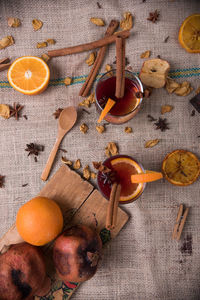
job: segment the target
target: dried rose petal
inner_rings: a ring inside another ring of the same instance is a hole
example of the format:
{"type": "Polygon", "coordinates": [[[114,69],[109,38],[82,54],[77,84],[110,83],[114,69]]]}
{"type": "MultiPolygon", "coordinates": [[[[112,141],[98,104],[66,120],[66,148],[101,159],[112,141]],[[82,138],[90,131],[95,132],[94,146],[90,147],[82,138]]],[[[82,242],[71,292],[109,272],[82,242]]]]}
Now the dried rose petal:
{"type": "Polygon", "coordinates": [[[150,140],[145,143],[145,148],[149,148],[153,147],[158,144],[160,140],[158,139],[154,139],[156,140],[150,140]]]}

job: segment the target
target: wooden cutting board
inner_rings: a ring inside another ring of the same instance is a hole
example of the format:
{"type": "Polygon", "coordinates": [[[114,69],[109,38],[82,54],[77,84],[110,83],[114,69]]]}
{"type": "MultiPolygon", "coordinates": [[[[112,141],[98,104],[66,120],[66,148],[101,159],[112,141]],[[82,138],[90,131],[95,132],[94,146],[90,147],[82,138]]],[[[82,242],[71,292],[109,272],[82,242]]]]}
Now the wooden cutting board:
{"type": "MultiPolygon", "coordinates": [[[[89,182],[82,179],[79,174],[72,170],[67,166],[63,165],[55,174],[40,192],[39,195],[50,198],[57,202],[61,208],[64,216],[64,226],[66,227],[72,224],[76,224],[81,223],[97,229],[100,233],[103,243],[105,243],[116,236],[128,220],[129,216],[120,207],[118,211],[118,218],[116,227],[112,232],[106,231],[105,226],[106,214],[108,202],[89,182]]],[[[67,283],[65,284],[56,277],[52,262],[51,255],[51,244],[44,247],[43,248],[48,264],[48,273],[52,280],[52,288],[48,295],[44,297],[35,297],[35,299],[47,300],[56,299],[64,300],[70,298],[79,284],[75,283],[67,283]]],[[[14,224],[4,236],[0,240],[0,252],[7,248],[11,244],[23,241],[19,235],[14,224]]]]}

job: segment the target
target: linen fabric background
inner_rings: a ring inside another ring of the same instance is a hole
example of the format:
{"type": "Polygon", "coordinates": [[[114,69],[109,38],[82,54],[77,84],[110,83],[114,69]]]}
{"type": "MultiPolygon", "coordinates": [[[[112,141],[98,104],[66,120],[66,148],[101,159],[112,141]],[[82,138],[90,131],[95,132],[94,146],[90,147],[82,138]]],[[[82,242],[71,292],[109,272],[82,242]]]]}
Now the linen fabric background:
{"type": "MultiPolygon", "coordinates": [[[[199,114],[191,115],[193,108],[189,102],[199,84],[199,54],[189,54],[178,44],[178,31],[183,19],[194,13],[200,13],[200,1],[140,0],[108,1],[98,0],[102,8],[98,8],[96,1],[68,1],[60,0],[54,1],[42,0],[34,1],[0,1],[0,38],[9,35],[14,36],[15,44],[0,52],[0,58],[9,57],[13,60],[24,55],[33,55],[40,56],[48,50],[71,46],[92,41],[103,37],[107,27],[97,27],[89,21],[91,17],[102,17],[106,22],[106,26],[113,19],[121,20],[123,12],[130,11],[134,17],[133,33],[127,41],[126,55],[134,72],[138,72],[144,60],[140,59],[140,53],[151,49],[151,58],[159,55],[170,63],[172,70],[180,70],[177,76],[187,74],[178,81],[189,80],[194,90],[191,94],[185,97],[169,95],[165,89],[154,90],[152,96],[144,101],[140,113],[126,124],[116,126],[110,124],[102,135],[98,134],[95,128],[98,116],[94,105],[89,109],[90,115],[79,110],[79,116],[76,124],[63,140],[62,147],[67,150],[66,157],[73,161],[80,158],[83,166],[94,161],[103,161],[105,157],[104,150],[108,142],[113,141],[118,144],[120,154],[130,155],[143,164],[145,169],[160,171],[163,158],[169,152],[176,149],[188,149],[200,157],[199,140],[199,114]],[[147,120],[147,114],[159,118],[161,107],[166,103],[174,106],[173,111],[166,115],[170,129],[164,132],[155,129],[154,125],[147,120]],[[9,16],[21,18],[22,24],[19,28],[9,28],[6,21],[9,16]],[[36,44],[50,38],[56,39],[56,44],[43,49],[37,49],[36,44]],[[154,24],[147,20],[148,14],[156,9],[160,12],[160,20],[154,24]],[[34,32],[30,21],[35,18],[42,20],[44,24],[41,30],[34,32]],[[156,147],[148,149],[144,148],[145,141],[157,138],[161,141],[156,147]],[[80,133],[79,127],[83,122],[87,124],[89,129],[87,134],[80,133]],[[132,134],[124,134],[124,126],[130,126],[134,129],[132,134]],[[163,42],[168,35],[168,43],[163,42]]],[[[117,237],[106,247],[100,268],[94,278],[82,284],[71,298],[78,300],[112,300],[116,299],[137,300],[200,300],[200,237],[199,232],[200,224],[199,181],[188,187],[177,187],[163,180],[148,184],[143,194],[136,202],[122,206],[130,215],[130,220],[117,237]],[[178,209],[181,203],[191,207],[180,243],[173,241],[171,237],[178,209]],[[186,236],[192,237],[192,253],[181,253],[186,236]]],[[[46,183],[42,182],[40,177],[57,134],[57,122],[52,115],[57,108],[77,104],[82,100],[78,95],[81,86],[81,82],[65,87],[62,80],[67,76],[78,78],[89,73],[90,67],[84,62],[90,53],[81,53],[52,59],[49,63],[51,74],[51,84],[45,92],[37,96],[25,96],[10,88],[7,82],[6,71],[0,73],[0,103],[12,105],[14,101],[24,105],[23,114],[27,115],[28,119],[21,118],[17,121],[13,118],[6,120],[0,119],[0,174],[5,176],[5,187],[0,190],[0,231],[2,236],[15,221],[16,214],[19,207],[37,194],[46,183]],[[31,142],[46,146],[44,151],[39,154],[37,164],[32,156],[27,157],[26,145],[31,142]],[[21,186],[28,183],[26,187],[21,186]]],[[[106,63],[111,64],[115,59],[115,45],[110,45],[100,72],[104,72],[106,63]]],[[[60,167],[63,153],[59,151],[51,175],[60,167]]]]}

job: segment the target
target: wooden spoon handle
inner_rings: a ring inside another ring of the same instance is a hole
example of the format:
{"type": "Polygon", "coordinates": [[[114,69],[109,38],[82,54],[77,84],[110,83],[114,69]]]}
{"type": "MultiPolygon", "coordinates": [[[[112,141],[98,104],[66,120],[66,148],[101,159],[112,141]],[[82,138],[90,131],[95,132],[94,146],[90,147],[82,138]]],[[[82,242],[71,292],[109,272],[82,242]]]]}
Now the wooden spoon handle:
{"type": "Polygon", "coordinates": [[[51,169],[57,152],[62,139],[58,138],[60,139],[57,138],[55,143],[51,151],[49,156],[45,167],[42,173],[41,178],[44,181],[46,181],[49,175],[51,169]]]}

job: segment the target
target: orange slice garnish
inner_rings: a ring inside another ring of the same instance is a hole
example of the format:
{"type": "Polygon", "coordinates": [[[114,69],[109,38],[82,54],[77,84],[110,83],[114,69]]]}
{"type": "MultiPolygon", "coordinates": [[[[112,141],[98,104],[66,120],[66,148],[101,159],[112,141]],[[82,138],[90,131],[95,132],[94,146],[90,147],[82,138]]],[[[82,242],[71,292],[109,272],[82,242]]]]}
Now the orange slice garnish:
{"type": "Polygon", "coordinates": [[[130,158],[126,157],[121,157],[111,160],[112,169],[117,172],[117,178],[118,176],[121,185],[121,189],[120,202],[128,202],[132,200],[134,200],[142,193],[144,185],[142,183],[136,184],[131,182],[131,174],[133,174],[133,172],[139,173],[143,172],[143,171],[139,164],[130,158]]]}
{"type": "Polygon", "coordinates": [[[193,14],[185,19],[180,28],[178,38],[181,45],[187,52],[194,53],[199,53],[200,51],[200,14],[193,14]]]}
{"type": "Polygon", "coordinates": [[[160,179],[163,178],[163,174],[161,172],[147,171],[144,173],[143,173],[131,175],[131,182],[134,183],[145,183],[155,181],[160,179]]]}
{"type": "Polygon", "coordinates": [[[50,77],[50,73],[49,68],[47,65],[41,58],[32,56],[25,56],[15,60],[10,67],[7,74],[8,80],[11,86],[18,91],[24,94],[29,95],[34,95],[39,94],[44,91],[47,87],[49,82],[50,77]]]}
{"type": "Polygon", "coordinates": [[[113,100],[109,98],[105,106],[105,107],[101,113],[100,118],[99,116],[98,123],[99,123],[104,119],[108,112],[109,112],[116,102],[113,100]]]}

